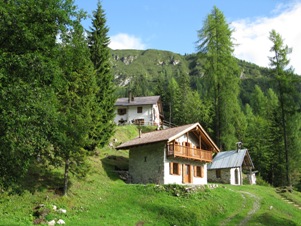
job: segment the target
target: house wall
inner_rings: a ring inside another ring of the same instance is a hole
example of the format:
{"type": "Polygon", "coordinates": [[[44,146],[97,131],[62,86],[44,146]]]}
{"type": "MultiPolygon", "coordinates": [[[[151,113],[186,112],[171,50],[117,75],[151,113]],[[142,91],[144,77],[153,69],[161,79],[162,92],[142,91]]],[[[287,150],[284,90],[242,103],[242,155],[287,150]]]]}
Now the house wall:
{"type": "Polygon", "coordinates": [[[129,154],[129,171],[130,179],[132,183],[145,184],[149,183],[162,184],[164,183],[163,177],[164,175],[164,159],[165,153],[164,151],[166,142],[160,142],[162,143],[157,143],[149,145],[141,146],[130,149],[129,154]]]}
{"type": "Polygon", "coordinates": [[[216,170],[208,170],[208,182],[224,183],[229,184],[230,182],[230,177],[231,177],[230,173],[230,169],[221,169],[221,177],[219,178],[216,177],[216,170]]]}
{"type": "Polygon", "coordinates": [[[243,184],[242,175],[241,169],[238,167],[234,168],[231,168],[230,171],[231,176],[230,183],[230,184],[235,185],[241,185],[243,184]],[[238,183],[234,180],[236,180],[235,177],[236,177],[235,174],[237,174],[238,183]],[[236,171],[237,169],[237,173],[236,171]]]}
{"type": "MultiPolygon", "coordinates": [[[[201,179],[201,177],[195,177],[193,171],[192,173],[192,184],[207,184],[207,165],[208,164],[197,161],[187,160],[180,158],[175,158],[177,159],[171,158],[167,158],[165,155],[164,167],[165,171],[164,172],[164,183],[167,184],[174,184],[172,183],[179,184],[183,184],[183,165],[185,164],[190,165],[192,166],[192,170],[194,171],[194,170],[194,166],[203,166],[204,168],[204,175],[201,179]],[[175,162],[181,164],[180,167],[181,171],[180,175],[174,175],[170,174],[170,162],[175,162]]],[[[179,142],[180,145],[183,145],[183,142],[189,142],[191,145],[191,147],[195,147],[199,146],[199,138],[192,134],[193,133],[188,133],[188,137],[186,133],[182,136],[176,139],[175,141],[179,142]]]]}
{"type": "Polygon", "coordinates": [[[160,118],[158,106],[159,105],[155,104],[153,105],[142,105],[128,106],[122,107],[120,106],[116,107],[116,115],[114,120],[116,124],[119,124],[119,122],[121,119],[126,120],[126,124],[131,124],[132,122],[132,120],[139,119],[144,119],[144,125],[151,125],[156,124],[154,125],[160,124],[160,118]],[[120,108],[126,108],[126,114],[122,115],[118,115],[118,109],[120,108]],[[137,113],[137,107],[142,107],[142,113],[137,113]]]}
{"type": "Polygon", "coordinates": [[[180,145],[184,144],[182,143],[184,142],[188,142],[192,144],[191,148],[192,147],[196,147],[199,146],[199,142],[198,138],[190,133],[188,133],[188,137],[187,138],[187,134],[185,134],[182,136],[176,139],[175,141],[179,142],[180,145]]]}
{"type": "Polygon", "coordinates": [[[164,184],[183,184],[183,164],[193,165],[192,170],[194,170],[194,166],[203,166],[204,168],[204,177],[196,177],[193,175],[195,175],[193,171],[192,173],[193,177],[192,178],[192,184],[207,184],[207,164],[199,162],[184,160],[182,160],[178,158],[177,159],[169,158],[171,159],[166,159],[164,165],[164,184]],[[180,175],[174,175],[170,174],[170,162],[176,162],[181,164],[180,169],[181,167],[181,170],[180,175]]]}
{"type": "Polygon", "coordinates": [[[153,144],[131,148],[129,152],[129,169],[130,181],[131,183],[140,184],[154,183],[157,184],[183,184],[183,164],[187,164],[193,166],[191,170],[194,170],[194,166],[203,166],[204,172],[203,177],[195,177],[192,171],[192,184],[207,184],[207,164],[205,163],[195,161],[191,161],[179,158],[166,158],[166,143],[164,142],[153,144]],[[180,163],[181,170],[180,175],[174,175],[170,174],[170,162],[176,162],[180,163]]]}
{"type": "Polygon", "coordinates": [[[213,182],[220,183],[231,184],[235,185],[236,184],[235,179],[235,171],[237,168],[238,172],[238,183],[239,185],[242,184],[242,175],[241,171],[239,167],[235,168],[225,169],[220,169],[221,171],[221,177],[219,178],[216,177],[216,170],[208,170],[208,182],[213,182]]]}
{"type": "Polygon", "coordinates": [[[254,185],[252,184],[256,184],[256,177],[255,173],[250,173],[252,174],[247,174],[248,179],[250,183],[250,184],[254,185]]]}

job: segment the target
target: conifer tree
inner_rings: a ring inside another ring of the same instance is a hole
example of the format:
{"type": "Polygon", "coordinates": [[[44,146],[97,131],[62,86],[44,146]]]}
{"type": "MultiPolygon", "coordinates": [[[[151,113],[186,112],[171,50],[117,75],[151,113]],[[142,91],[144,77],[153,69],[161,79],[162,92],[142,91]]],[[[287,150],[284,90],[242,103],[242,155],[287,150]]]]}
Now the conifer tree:
{"type": "Polygon", "coordinates": [[[88,170],[88,166],[86,162],[87,150],[83,149],[90,143],[89,135],[90,131],[94,128],[93,109],[96,100],[96,96],[98,89],[96,81],[96,77],[92,61],[90,59],[90,53],[84,35],[84,30],[80,22],[81,17],[78,14],[78,19],[73,24],[72,30],[64,34],[62,40],[60,56],[60,61],[63,72],[60,82],[60,86],[58,90],[58,94],[60,105],[59,111],[60,115],[58,122],[59,126],[57,140],[54,147],[56,157],[64,167],[64,194],[67,195],[69,180],[69,172],[79,176],[84,176],[88,170]]]}
{"type": "MultiPolygon", "coordinates": [[[[294,76],[292,69],[288,67],[289,63],[288,55],[291,51],[288,46],[284,44],[282,37],[274,29],[270,33],[269,39],[272,41],[273,45],[270,51],[274,54],[272,57],[269,57],[270,63],[271,68],[272,66],[272,77],[276,84],[276,92],[278,96],[279,100],[279,114],[278,125],[281,131],[282,137],[282,143],[284,152],[285,160],[285,165],[286,185],[290,186],[291,184],[290,171],[291,173],[290,164],[290,157],[294,151],[293,147],[296,148],[293,142],[292,136],[300,130],[294,130],[288,125],[292,125],[291,120],[295,121],[294,120],[298,111],[300,111],[300,106],[296,103],[300,102],[300,96],[297,90],[296,83],[296,76],[294,76]]],[[[279,156],[282,156],[281,149],[279,151],[279,156]]]]}
{"type": "Polygon", "coordinates": [[[57,34],[70,24],[70,17],[73,12],[72,6],[69,1],[57,0],[41,1],[30,0],[26,1],[1,1],[0,6],[1,10],[0,33],[0,108],[0,185],[7,186],[12,184],[19,185],[18,179],[26,174],[32,164],[49,163],[50,149],[56,128],[57,114],[57,100],[54,87],[57,76],[61,74],[57,59],[57,34]]]}
{"type": "Polygon", "coordinates": [[[102,146],[107,143],[109,139],[112,135],[114,131],[115,104],[116,98],[114,94],[115,89],[113,81],[114,78],[111,71],[110,54],[110,50],[108,46],[110,41],[108,35],[109,28],[106,25],[106,21],[105,14],[103,10],[100,2],[98,2],[96,11],[93,12],[92,26],[88,32],[88,44],[89,46],[91,59],[94,65],[94,68],[96,72],[96,80],[98,88],[95,105],[93,105],[92,118],[94,123],[94,127],[91,131],[89,137],[90,135],[91,142],[89,145],[89,149],[93,149],[98,146],[102,146]]]}
{"type": "Polygon", "coordinates": [[[237,135],[237,131],[242,129],[243,125],[243,116],[241,113],[238,97],[240,91],[239,86],[239,74],[237,62],[233,56],[233,52],[232,31],[229,27],[222,12],[215,6],[212,11],[208,16],[205,21],[202,29],[198,31],[198,46],[199,56],[201,57],[205,56],[206,62],[204,66],[204,81],[206,89],[203,98],[208,99],[211,101],[213,108],[213,123],[212,128],[214,132],[213,137],[218,146],[222,149],[228,149],[234,146],[238,139],[237,135]]]}

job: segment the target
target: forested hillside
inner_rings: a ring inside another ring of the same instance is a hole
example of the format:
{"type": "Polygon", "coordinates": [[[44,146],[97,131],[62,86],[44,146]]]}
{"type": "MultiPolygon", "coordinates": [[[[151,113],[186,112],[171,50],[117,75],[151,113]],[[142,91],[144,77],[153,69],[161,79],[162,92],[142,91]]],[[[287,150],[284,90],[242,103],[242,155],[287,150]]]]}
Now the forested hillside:
{"type": "Polygon", "coordinates": [[[292,185],[301,191],[301,140],[301,94],[300,77],[291,70],[289,60],[290,49],[285,44],[280,34],[272,30],[269,37],[271,46],[270,70],[235,58],[233,54],[235,48],[232,37],[232,32],[222,12],[216,7],[210,12],[202,27],[196,34],[197,50],[195,54],[181,55],[166,51],[154,50],[110,50],[105,14],[99,1],[93,14],[90,30],[85,30],[81,24],[86,15],[74,6],[72,1],[57,0],[41,1],[27,0],[29,1],[1,1],[0,41],[0,189],[18,191],[22,188],[20,182],[32,169],[38,166],[50,171],[58,169],[63,170],[63,192],[67,195],[70,173],[79,177],[84,177],[88,171],[87,159],[96,149],[104,146],[114,134],[115,101],[117,97],[126,96],[130,89],[135,96],[161,95],[166,120],[178,125],[200,122],[221,150],[230,150],[235,148],[238,141],[243,142],[245,148],[248,148],[260,177],[274,186],[292,185]]]}
{"type": "MultiPolygon", "coordinates": [[[[172,77],[183,74],[189,75],[191,88],[194,89],[200,88],[200,81],[203,74],[203,62],[198,58],[197,54],[190,54],[182,55],[168,51],[150,49],[146,50],[111,50],[112,71],[115,77],[115,82],[118,87],[117,90],[119,98],[127,96],[127,91],[130,89],[135,92],[135,96],[152,95],[156,94],[156,88],[162,80],[163,75],[170,79],[172,77]],[[137,88],[135,84],[140,84],[137,88]]],[[[239,74],[242,84],[241,96],[244,103],[249,101],[248,95],[252,92],[252,86],[254,89],[254,84],[259,84],[264,89],[268,88],[270,84],[266,80],[269,74],[269,69],[257,65],[243,60],[237,59],[240,70],[239,74]]]]}
{"type": "MultiPolygon", "coordinates": [[[[148,50],[111,50],[112,71],[115,79],[117,97],[126,97],[129,90],[136,96],[160,95],[163,102],[165,120],[178,125],[199,121],[214,138],[214,128],[212,124],[212,106],[204,94],[206,89],[204,64],[206,56],[200,57],[200,53],[183,55],[167,51],[150,49],[148,50]]],[[[241,122],[235,126],[235,133],[236,141],[242,141],[245,148],[249,149],[256,168],[263,179],[276,186],[285,185],[285,158],[284,148],[281,142],[281,121],[278,108],[279,102],[277,95],[277,83],[273,79],[273,69],[259,66],[239,59],[235,59],[238,66],[237,76],[239,80],[239,91],[238,102],[242,113],[237,113],[241,122]]],[[[298,118],[301,116],[297,112],[292,118],[289,125],[291,130],[290,134],[291,138],[290,143],[295,149],[290,152],[291,156],[287,158],[290,163],[290,173],[293,185],[300,190],[300,172],[301,154],[298,139],[300,129],[298,118]]],[[[301,104],[300,94],[301,88],[300,77],[294,73],[290,74],[293,81],[294,92],[286,96],[295,100],[293,104],[297,110],[301,104]]],[[[225,150],[235,149],[235,142],[231,142],[225,150]]],[[[234,122],[229,121],[229,127],[234,122]]]]}

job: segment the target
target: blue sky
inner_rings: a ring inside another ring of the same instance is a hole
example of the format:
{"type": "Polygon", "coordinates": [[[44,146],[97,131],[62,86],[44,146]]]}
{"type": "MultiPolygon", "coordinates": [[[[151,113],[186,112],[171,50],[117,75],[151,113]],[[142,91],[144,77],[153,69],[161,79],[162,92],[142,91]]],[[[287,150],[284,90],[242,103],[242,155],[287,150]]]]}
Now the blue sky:
{"type": "MultiPolygon", "coordinates": [[[[267,57],[272,55],[269,51],[272,45],[268,38],[270,30],[274,29],[281,34],[286,45],[293,48],[293,52],[288,56],[291,60],[291,65],[295,70],[296,73],[301,74],[301,31],[299,23],[301,22],[301,0],[187,0],[189,1],[178,0],[102,0],[101,3],[106,14],[107,24],[111,41],[110,47],[113,49],[155,49],[171,51],[177,53],[183,54],[196,52],[197,31],[202,28],[204,21],[213,8],[213,6],[217,6],[224,14],[227,21],[234,30],[233,37],[236,44],[234,55],[239,58],[256,64],[260,66],[268,67],[269,61],[267,57]]],[[[75,0],[76,5],[91,15],[93,10],[95,10],[97,5],[97,0],[75,0]]],[[[90,25],[91,21],[88,19],[83,22],[84,27],[88,29],[90,25]]]]}

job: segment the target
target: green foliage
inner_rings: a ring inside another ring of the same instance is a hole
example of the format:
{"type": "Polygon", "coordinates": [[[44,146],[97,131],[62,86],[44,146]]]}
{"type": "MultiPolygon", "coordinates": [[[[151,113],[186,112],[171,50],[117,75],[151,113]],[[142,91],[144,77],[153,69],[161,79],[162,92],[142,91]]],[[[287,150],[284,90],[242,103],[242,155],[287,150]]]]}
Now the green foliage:
{"type": "Polygon", "coordinates": [[[108,141],[114,132],[115,103],[116,99],[114,92],[115,92],[115,87],[113,81],[114,76],[111,71],[110,50],[108,47],[110,41],[108,35],[109,28],[106,25],[106,18],[100,2],[98,2],[96,11],[93,14],[91,31],[88,31],[88,43],[90,51],[90,58],[93,63],[96,74],[97,93],[96,98],[92,106],[91,116],[93,121],[94,126],[89,133],[90,143],[87,148],[91,150],[98,146],[104,146],[108,141]]]}
{"type": "MultiPolygon", "coordinates": [[[[0,82],[1,86],[0,101],[0,140],[1,148],[0,153],[1,187],[17,186],[19,181],[34,164],[58,167],[65,166],[65,194],[67,191],[69,171],[82,178],[88,171],[87,156],[88,152],[84,148],[89,146],[104,145],[110,138],[114,130],[113,121],[115,100],[112,77],[110,71],[107,31],[104,26],[104,33],[97,34],[105,48],[95,49],[101,51],[103,57],[92,51],[94,55],[90,58],[90,53],[84,31],[80,21],[85,15],[82,11],[78,11],[71,0],[51,0],[46,2],[29,0],[30,1],[7,1],[1,2],[1,15],[0,30],[2,34],[0,38],[0,82]],[[57,40],[58,34],[61,38],[57,40]]],[[[99,14],[103,13],[99,4],[99,14]]]]}
{"type": "Polygon", "coordinates": [[[281,142],[283,146],[283,150],[279,150],[279,156],[283,155],[285,160],[283,165],[280,167],[284,169],[280,171],[283,175],[285,171],[285,181],[286,185],[291,185],[291,177],[290,175],[292,171],[291,166],[291,162],[295,161],[290,157],[293,153],[298,156],[300,156],[300,142],[293,138],[299,135],[300,126],[298,122],[296,125],[295,117],[299,118],[300,105],[295,102],[299,103],[301,99],[295,82],[298,81],[293,73],[291,68],[287,69],[289,63],[288,54],[291,52],[288,46],[284,45],[282,37],[274,29],[270,33],[269,39],[272,41],[273,45],[270,51],[275,55],[269,58],[272,69],[272,73],[271,76],[276,85],[275,87],[276,93],[279,99],[279,109],[278,107],[279,114],[278,123],[281,135],[282,135],[281,142]],[[293,125],[291,122],[294,121],[293,125]]]}
{"type": "Polygon", "coordinates": [[[234,146],[238,139],[236,132],[237,129],[242,127],[243,116],[240,111],[240,106],[238,101],[239,87],[238,67],[237,62],[232,55],[234,50],[232,40],[232,31],[229,27],[222,12],[218,8],[214,7],[212,11],[208,16],[204,22],[203,28],[198,31],[198,48],[200,57],[205,58],[204,71],[204,80],[203,78],[205,92],[203,98],[211,101],[213,108],[213,123],[212,127],[214,132],[213,138],[219,147],[226,150],[234,146]]]}
{"type": "Polygon", "coordinates": [[[65,166],[65,176],[64,194],[67,194],[69,171],[82,176],[86,173],[85,166],[85,158],[88,152],[83,148],[90,143],[89,134],[94,125],[97,121],[93,120],[91,111],[96,102],[95,98],[98,88],[93,65],[89,57],[89,50],[85,40],[82,26],[80,25],[80,21],[75,21],[74,23],[73,30],[68,32],[62,42],[60,58],[59,58],[63,73],[61,80],[62,82],[58,88],[60,105],[60,116],[59,121],[60,127],[58,131],[58,136],[57,141],[55,144],[55,155],[62,161],[65,166]]]}
{"type": "Polygon", "coordinates": [[[52,159],[48,157],[53,137],[56,130],[55,126],[58,115],[56,109],[58,101],[55,94],[54,85],[55,78],[60,74],[60,69],[56,60],[57,56],[56,40],[56,36],[70,21],[69,17],[71,13],[69,5],[57,0],[53,0],[46,2],[28,0],[30,1],[5,1],[1,2],[1,16],[0,29],[1,33],[0,42],[0,82],[1,86],[0,101],[0,144],[1,148],[0,153],[1,176],[0,185],[6,187],[12,185],[18,186],[18,180],[25,175],[31,163],[38,158],[43,160],[47,157],[49,163],[52,159]]]}

